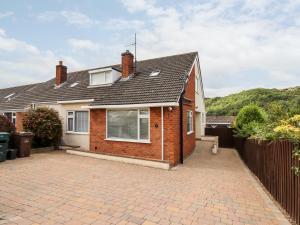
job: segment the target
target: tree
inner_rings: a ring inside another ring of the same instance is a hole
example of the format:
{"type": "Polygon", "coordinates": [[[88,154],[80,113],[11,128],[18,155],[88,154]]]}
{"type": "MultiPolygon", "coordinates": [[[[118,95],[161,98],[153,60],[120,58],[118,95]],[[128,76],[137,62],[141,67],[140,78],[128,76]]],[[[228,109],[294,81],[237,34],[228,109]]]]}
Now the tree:
{"type": "Polygon", "coordinates": [[[256,105],[247,105],[240,110],[237,116],[235,125],[237,136],[244,137],[248,137],[255,134],[260,131],[263,125],[267,120],[267,115],[265,111],[261,108],[256,105]]]}
{"type": "Polygon", "coordinates": [[[58,112],[53,109],[47,108],[40,108],[33,110],[29,110],[26,114],[23,121],[24,130],[32,132],[34,135],[34,142],[39,146],[48,146],[52,145],[56,146],[60,144],[62,133],[62,124],[58,112]]]}

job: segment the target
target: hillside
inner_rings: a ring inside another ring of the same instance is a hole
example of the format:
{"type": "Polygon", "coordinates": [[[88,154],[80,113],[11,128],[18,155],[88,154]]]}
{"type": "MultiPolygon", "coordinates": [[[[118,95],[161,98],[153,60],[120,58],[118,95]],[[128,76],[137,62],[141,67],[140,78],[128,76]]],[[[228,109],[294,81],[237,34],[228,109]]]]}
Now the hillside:
{"type": "Polygon", "coordinates": [[[267,112],[269,108],[269,104],[276,103],[282,105],[286,111],[292,114],[300,113],[300,86],[298,87],[283,89],[268,89],[260,88],[243,91],[239,93],[229,95],[224,97],[220,97],[210,98],[206,99],[206,105],[207,115],[237,115],[238,111],[244,106],[252,103],[264,108],[267,112]]]}

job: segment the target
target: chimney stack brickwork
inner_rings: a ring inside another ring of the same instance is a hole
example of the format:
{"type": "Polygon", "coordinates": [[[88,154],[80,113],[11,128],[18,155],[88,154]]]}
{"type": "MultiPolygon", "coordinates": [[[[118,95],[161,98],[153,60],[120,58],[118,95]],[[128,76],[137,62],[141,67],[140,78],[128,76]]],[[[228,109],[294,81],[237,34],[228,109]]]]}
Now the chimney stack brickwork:
{"type": "Polygon", "coordinates": [[[122,77],[124,78],[128,78],[128,76],[134,72],[134,55],[128,50],[125,51],[127,52],[122,53],[122,77]]]}
{"type": "Polygon", "coordinates": [[[56,66],[56,84],[57,86],[60,85],[66,81],[67,81],[67,67],[63,65],[63,62],[61,61],[59,61],[59,65],[56,66]]]}

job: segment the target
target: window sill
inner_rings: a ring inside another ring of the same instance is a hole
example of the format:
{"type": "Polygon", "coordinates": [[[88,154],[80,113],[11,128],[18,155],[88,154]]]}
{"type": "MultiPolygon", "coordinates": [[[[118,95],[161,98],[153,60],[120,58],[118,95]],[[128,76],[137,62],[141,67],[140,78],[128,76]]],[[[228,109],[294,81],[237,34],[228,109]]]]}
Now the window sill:
{"type": "Polygon", "coordinates": [[[187,132],[187,135],[193,134],[195,132],[193,131],[189,131],[191,132],[187,132]]]}
{"type": "Polygon", "coordinates": [[[69,132],[65,132],[65,134],[69,134],[80,135],[87,135],[90,133],[86,132],[75,132],[67,131],[69,132]]]}
{"type": "Polygon", "coordinates": [[[150,140],[142,140],[126,139],[111,138],[107,138],[104,140],[108,141],[112,141],[125,142],[140,143],[150,144],[151,143],[150,140]]]}

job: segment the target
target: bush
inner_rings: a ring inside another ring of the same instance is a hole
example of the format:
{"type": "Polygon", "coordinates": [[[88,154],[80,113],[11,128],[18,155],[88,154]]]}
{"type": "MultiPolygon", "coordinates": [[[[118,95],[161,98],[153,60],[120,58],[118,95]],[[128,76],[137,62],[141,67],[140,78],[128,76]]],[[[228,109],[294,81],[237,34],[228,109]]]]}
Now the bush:
{"type": "Polygon", "coordinates": [[[4,115],[0,115],[0,132],[6,132],[11,133],[15,131],[15,127],[13,123],[6,117],[4,115]]]}
{"type": "Polygon", "coordinates": [[[39,108],[37,109],[28,111],[25,116],[23,122],[24,130],[27,131],[32,132],[34,135],[33,145],[36,147],[53,146],[59,146],[62,134],[62,124],[58,112],[53,109],[45,108],[39,108]]]}
{"type": "Polygon", "coordinates": [[[267,116],[264,110],[259,107],[255,105],[250,105],[243,107],[239,112],[235,123],[236,133],[238,137],[248,137],[254,135],[260,131],[263,127],[263,125],[267,120],[267,116]]]}

